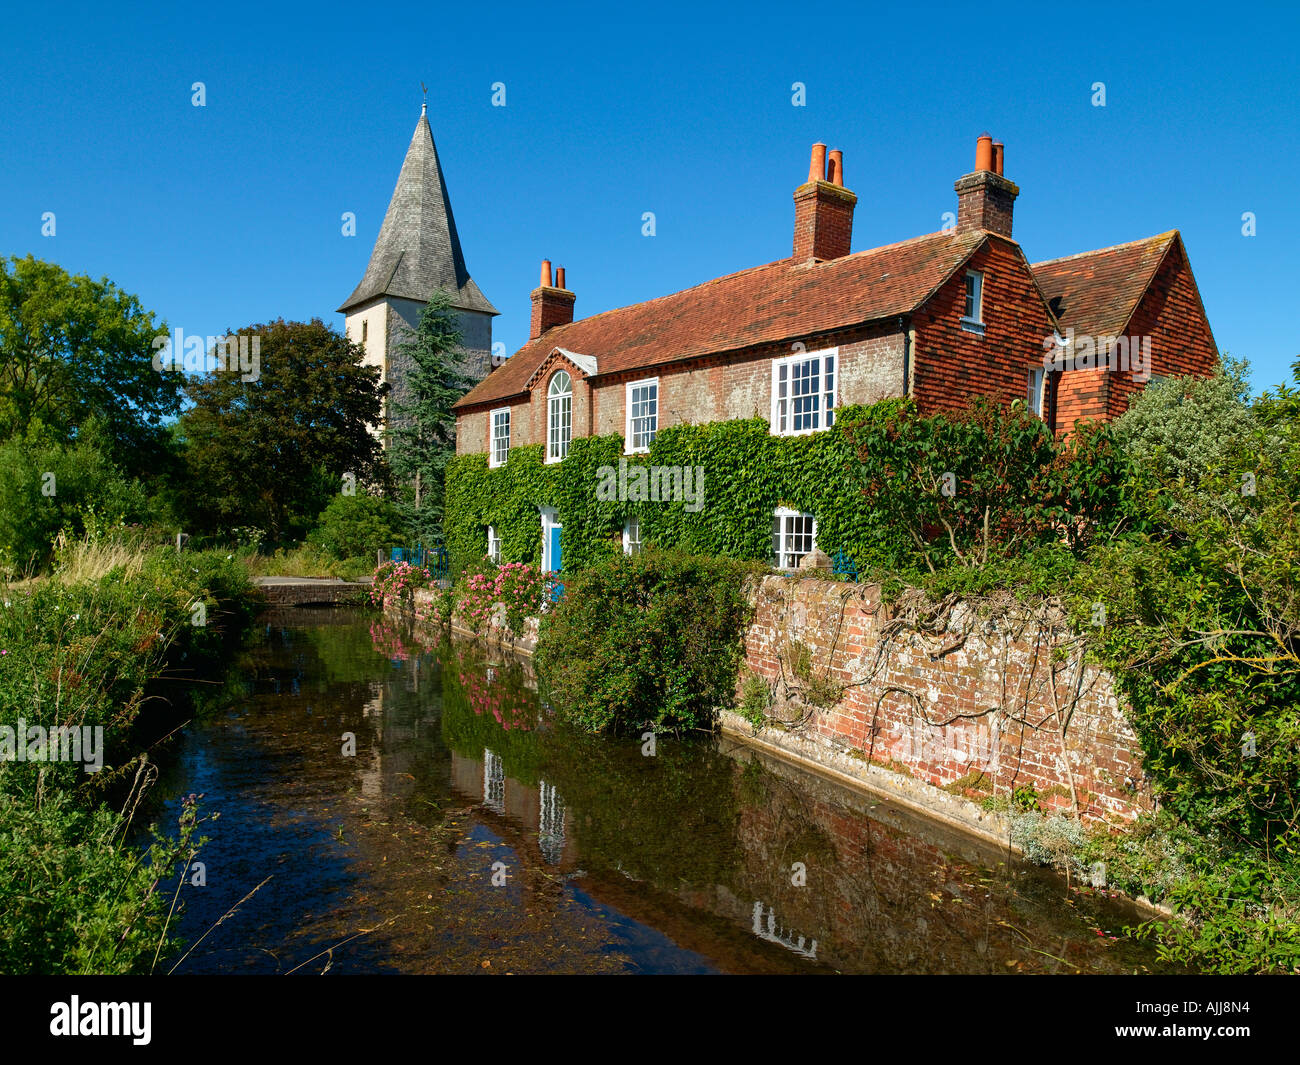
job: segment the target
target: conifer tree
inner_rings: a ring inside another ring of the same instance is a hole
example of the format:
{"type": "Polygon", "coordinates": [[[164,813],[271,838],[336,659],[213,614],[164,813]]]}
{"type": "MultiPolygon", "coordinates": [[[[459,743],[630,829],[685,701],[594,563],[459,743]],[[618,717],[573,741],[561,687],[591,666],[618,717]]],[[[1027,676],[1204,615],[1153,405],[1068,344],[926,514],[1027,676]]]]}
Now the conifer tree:
{"type": "Polygon", "coordinates": [[[406,387],[390,401],[389,424],[389,464],[404,486],[399,508],[411,536],[425,545],[440,542],[444,499],[444,476],[447,463],[455,452],[455,414],[451,406],[474,385],[474,380],[465,373],[460,345],[462,337],[449,296],[444,292],[435,292],[423,309],[415,334],[397,347],[398,358],[407,362],[406,387]]]}

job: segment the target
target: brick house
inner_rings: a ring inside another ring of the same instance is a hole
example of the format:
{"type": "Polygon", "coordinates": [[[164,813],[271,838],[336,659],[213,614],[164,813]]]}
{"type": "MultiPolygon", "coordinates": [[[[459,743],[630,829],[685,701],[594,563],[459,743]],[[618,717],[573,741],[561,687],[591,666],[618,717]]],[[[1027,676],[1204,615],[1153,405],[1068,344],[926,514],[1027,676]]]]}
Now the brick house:
{"type": "MultiPolygon", "coordinates": [[[[1020,189],[1003,175],[1004,147],[986,134],[977,140],[975,170],[956,181],[956,226],[896,244],[849,253],[856,196],[844,186],[842,153],[814,144],[807,181],[796,189],[793,255],[660,298],[574,320],[575,295],[544,260],[538,289],[533,290],[530,341],[457,403],[457,454],[487,453],[490,467],[507,462],[510,448],[541,443],[547,463],[562,461],[574,436],[623,434],[627,454],[643,452],[657,431],[670,425],[759,417],[769,420],[772,433],[798,435],[829,429],[837,408],[911,395],[921,414],[960,408],[979,393],[1006,403],[1020,397],[1059,433],[1069,433],[1077,420],[1115,418],[1149,376],[1212,373],[1219,357],[1178,232],[1033,265],[1012,236],[1013,207],[1020,189]]],[[[796,542],[792,553],[776,547],[778,564],[796,562],[812,544],[812,515],[775,514],[774,543],[796,542]]],[[[558,555],[557,515],[542,511],[544,568],[558,555]]]]}

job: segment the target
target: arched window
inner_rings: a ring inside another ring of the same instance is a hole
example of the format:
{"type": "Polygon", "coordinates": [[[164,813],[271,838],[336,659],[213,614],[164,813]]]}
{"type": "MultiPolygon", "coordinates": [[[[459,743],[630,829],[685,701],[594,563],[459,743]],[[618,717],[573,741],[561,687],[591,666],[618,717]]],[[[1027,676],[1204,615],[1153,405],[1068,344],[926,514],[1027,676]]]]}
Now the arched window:
{"type": "Polygon", "coordinates": [[[567,454],[571,438],[572,424],[572,386],[570,377],[567,372],[560,370],[552,377],[548,389],[547,448],[546,458],[548,462],[556,462],[562,460],[567,454]]]}

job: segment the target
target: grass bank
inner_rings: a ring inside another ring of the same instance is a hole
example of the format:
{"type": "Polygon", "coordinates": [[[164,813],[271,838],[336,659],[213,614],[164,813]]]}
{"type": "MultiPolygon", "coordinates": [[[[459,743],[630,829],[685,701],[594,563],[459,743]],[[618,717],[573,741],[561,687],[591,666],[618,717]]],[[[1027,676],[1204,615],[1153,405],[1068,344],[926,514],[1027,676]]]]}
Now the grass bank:
{"type": "Polygon", "coordinates": [[[226,638],[241,627],[253,608],[247,571],[234,557],[218,552],[184,552],[125,541],[106,540],[62,545],[51,577],[4,588],[0,620],[0,918],[7,932],[0,942],[0,973],[144,973],[171,947],[169,914],[176,877],[197,852],[199,816],[194,802],[185,804],[178,832],[163,833],[151,825],[146,846],[134,843],[133,818],[156,774],[141,716],[153,684],[169,676],[191,675],[198,662],[221,655],[226,638]]]}

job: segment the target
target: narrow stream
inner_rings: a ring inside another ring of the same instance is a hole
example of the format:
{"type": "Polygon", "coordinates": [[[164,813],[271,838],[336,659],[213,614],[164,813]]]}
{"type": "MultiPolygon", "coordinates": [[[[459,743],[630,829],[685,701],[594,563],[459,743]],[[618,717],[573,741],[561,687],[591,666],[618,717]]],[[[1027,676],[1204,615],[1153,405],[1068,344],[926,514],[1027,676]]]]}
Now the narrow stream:
{"type": "Polygon", "coordinates": [[[1004,852],[725,738],[685,741],[660,736],[652,756],[639,741],[578,735],[550,719],[521,664],[489,660],[473,645],[426,649],[394,623],[358,611],[299,609],[268,613],[251,633],[227,680],[228,706],[186,727],[159,783],[158,820],[174,825],[183,795],[201,793],[208,842],[200,855],[207,886],[186,886],[179,930],[191,948],[161,967],[181,973],[635,973],[978,973],[1159,971],[1151,951],[1113,936],[1136,916],[1121,903],[1009,858],[1004,852]]]}

